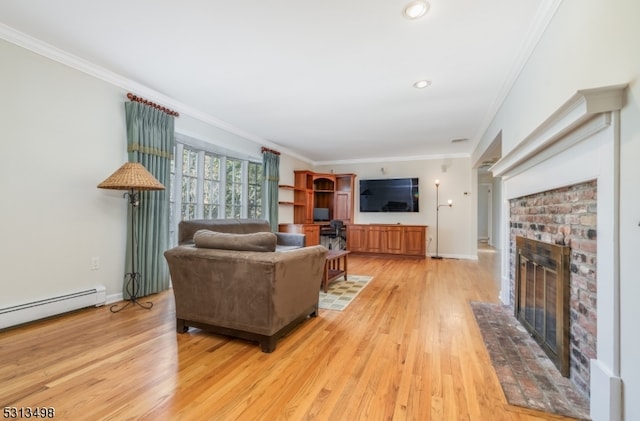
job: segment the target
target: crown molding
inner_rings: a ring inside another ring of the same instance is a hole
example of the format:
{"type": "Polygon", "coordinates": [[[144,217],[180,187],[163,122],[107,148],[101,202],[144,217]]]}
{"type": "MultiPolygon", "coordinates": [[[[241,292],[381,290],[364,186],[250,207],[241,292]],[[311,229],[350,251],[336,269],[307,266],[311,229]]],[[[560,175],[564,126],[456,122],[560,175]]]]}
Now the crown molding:
{"type": "Polygon", "coordinates": [[[143,85],[124,77],[86,60],[58,48],[52,45],[16,30],[4,24],[0,24],[0,38],[47,58],[97,78],[115,86],[128,90],[134,91],[149,97],[154,100],[169,102],[173,102],[170,108],[178,108],[173,106],[176,103],[163,95],[143,85]]]}
{"type": "Polygon", "coordinates": [[[429,155],[407,156],[402,156],[379,158],[368,158],[344,160],[324,161],[316,161],[312,163],[317,166],[324,165],[358,164],[369,163],[396,162],[417,161],[456,158],[470,158],[470,153],[458,153],[456,154],[437,154],[429,155]]]}
{"type": "Polygon", "coordinates": [[[520,47],[518,55],[514,59],[510,69],[491,106],[489,107],[484,119],[474,139],[473,149],[477,148],[480,142],[512,88],[535,49],[563,0],[541,0],[540,10],[532,24],[528,35],[520,47]]]}
{"type": "Polygon", "coordinates": [[[239,128],[165,95],[151,88],[102,67],[17,30],[0,22],[0,38],[25,49],[101,80],[124,90],[129,91],[153,101],[158,102],[178,112],[251,141],[261,146],[266,146],[278,150],[303,161],[311,163],[311,160],[281,146],[239,128]]]}
{"type": "MultiPolygon", "coordinates": [[[[471,153],[449,154],[440,154],[398,157],[372,158],[330,161],[315,161],[297,153],[292,150],[243,130],[231,124],[176,100],[149,87],[134,81],[98,65],[17,30],[0,22],[0,38],[42,56],[94,77],[124,90],[146,98],[151,101],[160,103],[178,112],[182,115],[188,116],[263,146],[278,150],[285,154],[314,166],[321,165],[353,164],[362,163],[396,162],[453,158],[469,158],[471,153]]],[[[550,1],[559,2],[563,0],[547,0],[550,1]]]]}

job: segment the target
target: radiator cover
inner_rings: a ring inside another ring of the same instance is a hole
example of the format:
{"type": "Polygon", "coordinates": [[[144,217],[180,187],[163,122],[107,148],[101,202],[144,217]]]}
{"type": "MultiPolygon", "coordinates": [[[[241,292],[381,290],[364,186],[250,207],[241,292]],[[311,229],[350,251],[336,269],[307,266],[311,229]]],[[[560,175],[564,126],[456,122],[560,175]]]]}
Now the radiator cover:
{"type": "Polygon", "coordinates": [[[100,285],[93,288],[77,291],[45,299],[30,302],[10,307],[0,308],[0,329],[11,327],[87,307],[96,306],[103,306],[106,302],[106,290],[104,286],[100,285]]]}

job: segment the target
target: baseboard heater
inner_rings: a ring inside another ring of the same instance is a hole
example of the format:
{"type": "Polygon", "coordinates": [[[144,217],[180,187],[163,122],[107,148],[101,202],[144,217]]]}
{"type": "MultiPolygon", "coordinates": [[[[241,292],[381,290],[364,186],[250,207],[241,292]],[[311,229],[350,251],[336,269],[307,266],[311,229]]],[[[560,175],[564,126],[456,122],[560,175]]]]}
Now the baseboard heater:
{"type": "Polygon", "coordinates": [[[103,306],[106,302],[106,290],[104,286],[99,285],[94,288],[70,293],[50,298],[35,301],[10,307],[0,308],[0,329],[11,327],[57,315],[87,307],[96,306],[103,306]]]}

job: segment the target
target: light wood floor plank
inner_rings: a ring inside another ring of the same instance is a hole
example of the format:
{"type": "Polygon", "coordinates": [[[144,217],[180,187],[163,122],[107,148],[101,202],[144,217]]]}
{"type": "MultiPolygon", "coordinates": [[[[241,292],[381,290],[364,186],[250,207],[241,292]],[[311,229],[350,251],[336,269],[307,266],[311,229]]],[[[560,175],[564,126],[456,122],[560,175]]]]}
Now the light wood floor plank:
{"type": "Polygon", "coordinates": [[[350,256],[349,267],[352,274],[371,275],[375,277],[344,313],[322,310],[317,318],[307,320],[279,343],[273,354],[263,354],[257,344],[210,334],[196,329],[177,335],[172,291],[149,297],[155,304],[151,311],[134,307],[113,315],[107,307],[81,310],[68,315],[0,332],[0,407],[50,406],[56,408],[56,419],[241,420],[482,420],[529,421],[568,419],[508,405],[492,367],[468,301],[497,302],[496,253],[480,253],[480,261],[415,259],[350,256]]]}

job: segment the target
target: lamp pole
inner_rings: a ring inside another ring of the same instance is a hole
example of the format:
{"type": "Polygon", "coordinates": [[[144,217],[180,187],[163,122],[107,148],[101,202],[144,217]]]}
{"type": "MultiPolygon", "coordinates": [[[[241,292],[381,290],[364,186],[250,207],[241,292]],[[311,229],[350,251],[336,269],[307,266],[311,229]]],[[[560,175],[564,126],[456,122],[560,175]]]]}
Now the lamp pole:
{"type": "Polygon", "coordinates": [[[152,302],[143,303],[138,300],[140,297],[138,296],[140,287],[141,277],[141,273],[136,271],[136,254],[137,244],[135,227],[136,229],[137,211],[140,205],[139,192],[132,188],[129,192],[124,193],[124,197],[129,197],[129,203],[131,207],[131,272],[125,274],[125,287],[129,294],[129,298],[127,302],[124,306],[117,308],[120,304],[115,304],[110,307],[111,313],[117,313],[132,304],[137,305],[145,309],[150,309],[154,306],[152,302]]]}
{"type": "Polygon", "coordinates": [[[445,206],[452,207],[452,200],[448,200],[447,205],[439,205],[439,186],[440,182],[437,178],[435,181],[436,191],[436,211],[437,209],[436,218],[436,252],[435,256],[432,256],[432,259],[442,259],[442,256],[439,256],[439,211],[440,207],[445,206]]]}

